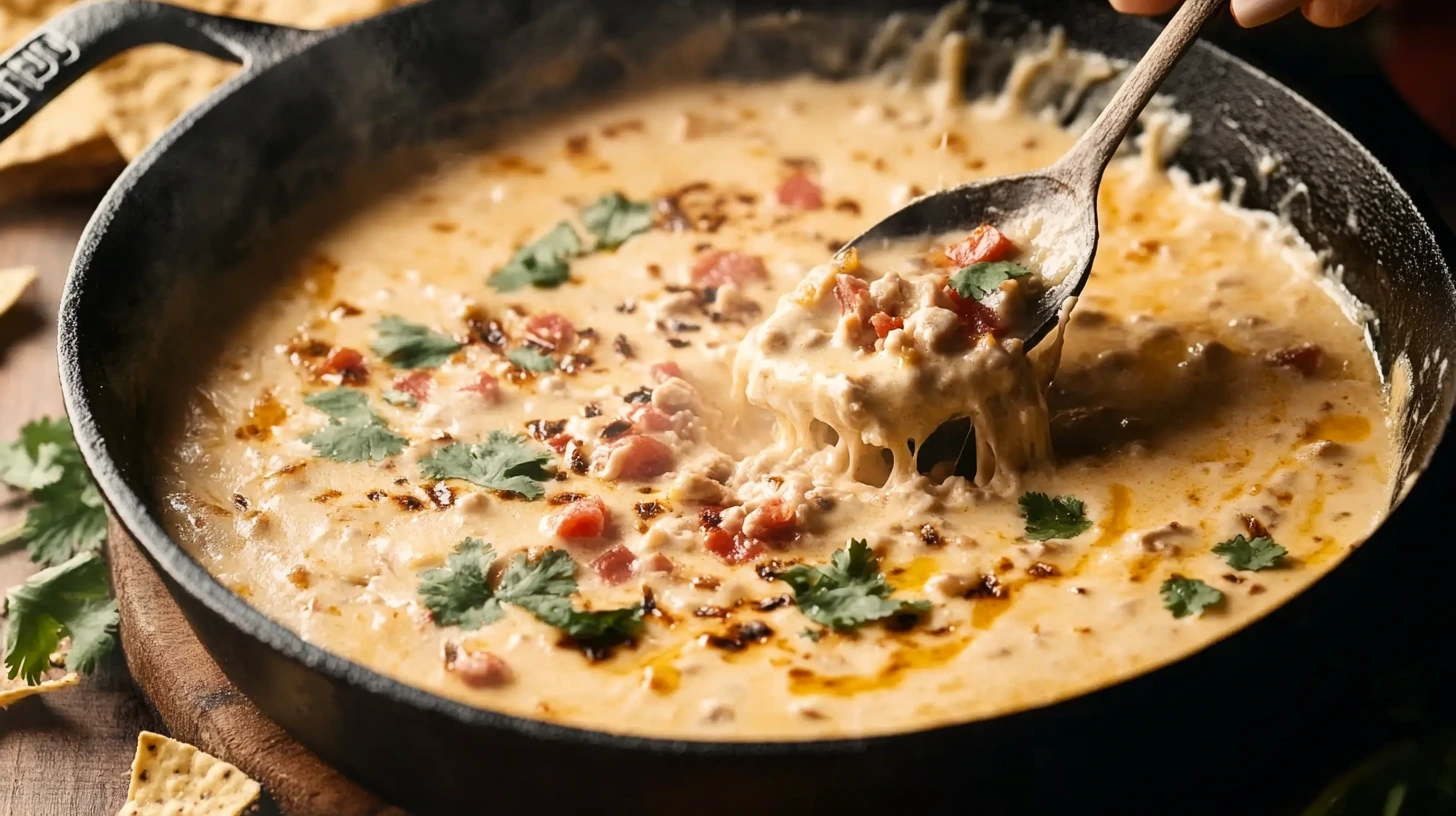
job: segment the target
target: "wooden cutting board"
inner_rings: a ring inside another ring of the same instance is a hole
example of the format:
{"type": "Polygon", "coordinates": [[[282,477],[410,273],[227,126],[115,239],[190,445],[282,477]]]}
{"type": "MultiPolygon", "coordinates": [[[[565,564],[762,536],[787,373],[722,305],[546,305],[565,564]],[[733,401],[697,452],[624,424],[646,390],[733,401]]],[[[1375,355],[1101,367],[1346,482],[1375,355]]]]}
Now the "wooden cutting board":
{"type": "Polygon", "coordinates": [[[231,762],[262,784],[271,801],[265,802],[265,809],[288,816],[405,816],[404,811],[390,806],[353,783],[284,733],[235,688],[199,642],[144,554],[113,522],[109,538],[110,565],[121,611],[121,636],[128,666],[136,683],[155,708],[171,735],[231,762]]]}

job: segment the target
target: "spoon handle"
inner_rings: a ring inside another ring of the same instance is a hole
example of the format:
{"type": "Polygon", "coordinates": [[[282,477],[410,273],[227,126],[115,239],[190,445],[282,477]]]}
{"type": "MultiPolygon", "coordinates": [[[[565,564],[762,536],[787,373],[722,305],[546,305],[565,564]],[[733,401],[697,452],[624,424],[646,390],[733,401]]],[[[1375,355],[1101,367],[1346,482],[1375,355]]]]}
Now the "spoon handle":
{"type": "Polygon", "coordinates": [[[1206,23],[1227,4],[1229,0],[1186,0],[1146,53],[1131,71],[1114,97],[1079,141],[1049,172],[1076,189],[1094,192],[1104,170],[1133,123],[1166,77],[1195,40],[1206,23]]]}

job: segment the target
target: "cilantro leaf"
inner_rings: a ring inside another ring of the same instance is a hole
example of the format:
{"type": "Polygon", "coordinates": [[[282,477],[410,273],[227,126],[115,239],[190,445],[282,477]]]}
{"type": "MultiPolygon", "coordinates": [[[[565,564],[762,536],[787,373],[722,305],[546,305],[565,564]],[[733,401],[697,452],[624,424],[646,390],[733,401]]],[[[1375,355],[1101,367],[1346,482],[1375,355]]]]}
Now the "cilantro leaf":
{"type": "Polygon", "coordinates": [[[444,567],[427,570],[421,574],[417,591],[437,624],[444,626],[453,625],[472,630],[500,619],[504,614],[487,579],[487,573],[496,556],[492,546],[474,538],[465,538],[448,557],[444,567]]]}
{"type": "Polygon", "coordinates": [[[1287,550],[1273,541],[1271,537],[1261,536],[1248,540],[1241,534],[1234,538],[1220,543],[1213,547],[1213,552],[1224,557],[1225,562],[1231,567],[1238,570],[1255,571],[1278,566],[1287,554],[1287,550]]]}
{"type": "Polygon", "coordinates": [[[1029,270],[1018,264],[1004,261],[976,263],[958,270],[950,279],[949,285],[960,297],[981,300],[998,289],[999,285],[1006,280],[1023,277],[1030,274],[1029,270]]]}
{"type": "Polygon", "coordinates": [[[1175,618],[1180,618],[1190,615],[1201,615],[1205,609],[1220,604],[1224,598],[1224,594],[1219,590],[1199,580],[1186,578],[1180,575],[1174,575],[1165,581],[1159,589],[1166,608],[1170,610],[1175,618]]]}
{"type": "Polygon", "coordinates": [[[414,369],[437,368],[448,360],[450,356],[461,348],[461,344],[448,335],[434,331],[425,325],[411,322],[399,316],[386,316],[373,325],[378,335],[371,349],[392,364],[401,368],[414,369]]]}
{"type": "Polygon", "coordinates": [[[381,398],[388,404],[401,407],[414,408],[418,406],[417,398],[412,394],[392,388],[384,389],[381,393],[381,398]]]}
{"type": "Polygon", "coordinates": [[[548,372],[556,369],[556,363],[553,358],[529,347],[524,347],[507,352],[506,357],[513,365],[524,370],[538,372],[548,372]]]}
{"type": "Polygon", "coordinates": [[[369,408],[367,397],[361,392],[343,386],[311,395],[304,400],[306,404],[323,412],[330,417],[330,422],[323,429],[302,438],[319,456],[342,462],[379,461],[400,453],[406,445],[406,439],[390,431],[379,417],[369,408]]]}
{"type": "Polygon", "coordinates": [[[565,551],[552,548],[533,561],[519,553],[511,560],[501,578],[496,594],[499,599],[521,607],[545,623],[558,629],[582,645],[595,648],[609,648],[632,639],[641,631],[643,621],[641,605],[617,609],[584,611],[574,608],[569,596],[575,592],[577,585],[573,577],[576,565],[565,551]]]}
{"type": "Polygon", "coordinates": [[[69,670],[89,673],[114,646],[119,618],[116,602],[111,598],[105,563],[97,553],[82,553],[57,566],[43,570],[9,591],[7,601],[9,619],[4,644],[4,662],[8,679],[21,677],[28,683],[37,683],[49,665],[49,656],[57,649],[62,638],[69,636],[72,641],[66,664],[69,670]]]}
{"type": "Polygon", "coordinates": [[[569,279],[569,258],[582,252],[582,244],[574,229],[564,220],[542,237],[518,250],[504,266],[490,275],[488,282],[495,289],[506,292],[513,291],[531,285],[541,288],[554,288],[569,279]]]}
{"type": "Polygon", "coordinates": [[[798,607],[811,621],[842,631],[902,613],[924,613],[931,609],[928,601],[907,601],[888,598],[892,590],[879,570],[878,562],[863,539],[853,539],[847,548],[833,552],[830,564],[818,567],[795,565],[778,576],[793,589],[798,607]]]}
{"type": "Polygon", "coordinates": [[[1019,501],[1025,520],[1025,536],[1029,539],[1041,541],[1053,539],[1068,539],[1073,538],[1091,528],[1092,522],[1086,516],[1083,502],[1071,496],[1049,497],[1045,493],[1029,492],[1022,495],[1019,501]]]}
{"type": "Polygon", "coordinates": [[[22,490],[33,491],[61,480],[67,468],[74,466],[85,468],[73,438],[68,420],[44,418],[22,426],[19,439],[8,445],[0,446],[0,480],[22,490]]]}
{"type": "Polygon", "coordinates": [[[84,470],[72,470],[60,481],[32,493],[38,504],[28,510],[22,533],[32,560],[44,564],[59,564],[77,554],[99,550],[105,541],[107,521],[106,512],[101,495],[84,470]]]}
{"type": "Polygon", "coordinates": [[[420,461],[421,471],[426,477],[437,480],[457,478],[491,489],[518,493],[529,499],[538,498],[545,493],[540,484],[552,477],[546,466],[552,460],[549,454],[526,444],[526,437],[493,430],[485,442],[477,444],[455,443],[443,447],[420,461]]]}
{"type": "Polygon", "coordinates": [[[596,237],[598,249],[614,249],[633,236],[651,229],[653,225],[653,213],[651,204],[631,202],[615,191],[604,195],[595,202],[580,209],[579,214],[586,229],[596,237]]]}

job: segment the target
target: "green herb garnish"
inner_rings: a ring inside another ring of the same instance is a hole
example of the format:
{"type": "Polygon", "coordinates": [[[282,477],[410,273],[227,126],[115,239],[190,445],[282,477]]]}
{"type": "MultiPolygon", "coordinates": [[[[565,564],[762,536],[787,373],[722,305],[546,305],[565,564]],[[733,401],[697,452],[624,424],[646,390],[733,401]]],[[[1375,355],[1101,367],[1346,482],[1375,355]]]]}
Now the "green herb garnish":
{"type": "Polygon", "coordinates": [[[524,370],[536,372],[548,372],[556,369],[556,363],[553,358],[532,348],[524,347],[507,352],[506,357],[513,365],[524,370]]]}
{"type": "Polygon", "coordinates": [[[633,203],[614,191],[604,195],[593,203],[582,208],[579,213],[585,228],[596,237],[598,249],[614,249],[633,236],[651,229],[653,225],[652,205],[645,203],[633,203]]]}
{"type": "Polygon", "coordinates": [[[493,430],[485,442],[477,444],[453,443],[438,450],[420,462],[421,471],[426,477],[437,480],[452,478],[462,479],[490,489],[517,493],[530,499],[538,498],[545,493],[540,484],[552,477],[546,466],[552,459],[546,452],[528,445],[524,436],[493,430]]]}
{"type": "Polygon", "coordinates": [[[1029,539],[1041,541],[1053,539],[1071,539],[1091,528],[1092,522],[1086,516],[1083,502],[1071,496],[1049,497],[1044,493],[1028,492],[1019,499],[1025,521],[1025,536],[1029,539]]]}
{"type": "Polygon", "coordinates": [[[306,404],[323,412],[331,418],[329,424],[322,429],[302,438],[319,456],[342,462],[378,461],[400,453],[406,445],[406,439],[390,431],[381,418],[370,410],[366,396],[362,392],[343,387],[313,394],[304,400],[306,404]]]}
{"type": "Polygon", "coordinates": [[[487,581],[488,571],[496,556],[492,546],[474,538],[466,538],[447,558],[446,566],[427,570],[421,574],[418,592],[437,624],[445,626],[453,625],[472,630],[497,620],[504,614],[487,581]]]}
{"type": "Polygon", "coordinates": [[[880,572],[878,562],[864,540],[854,538],[845,549],[835,551],[828,565],[819,566],[795,565],[778,576],[794,590],[797,605],[807,618],[819,624],[841,631],[903,613],[925,613],[931,609],[929,601],[908,601],[888,598],[892,589],[880,572]]]}
{"type": "Polygon", "coordinates": [[[976,263],[958,270],[950,279],[949,285],[960,297],[981,300],[998,289],[1001,283],[1010,279],[1023,277],[1030,274],[1029,270],[1016,263],[1003,261],[976,263]]]}
{"type": "Polygon", "coordinates": [[[507,263],[489,277],[488,282],[492,287],[500,291],[514,291],[529,285],[541,288],[551,288],[559,285],[569,278],[569,259],[582,251],[581,241],[569,223],[563,221],[539,239],[517,251],[507,263]]]}
{"type": "Polygon", "coordinates": [[[1214,553],[1223,556],[1226,563],[1236,570],[1256,571],[1278,566],[1287,554],[1287,550],[1273,541],[1271,537],[1261,536],[1248,540],[1241,534],[1234,538],[1217,544],[1212,548],[1214,553]]]}
{"type": "Polygon", "coordinates": [[[1165,581],[1159,588],[1165,607],[1170,610],[1175,618],[1180,618],[1190,615],[1201,615],[1205,609],[1220,604],[1224,598],[1224,594],[1219,590],[1199,580],[1175,575],[1165,581]]]}
{"type": "Polygon", "coordinates": [[[102,498],[87,470],[67,420],[42,419],[23,425],[18,440],[0,448],[0,481],[29,492],[36,504],[28,510],[24,523],[8,531],[0,531],[0,545],[21,537],[25,540],[31,560],[51,566],[66,561],[78,553],[98,550],[106,537],[106,515],[102,498]]]}
{"type": "Polygon", "coordinates": [[[119,618],[117,604],[110,596],[106,564],[98,553],[88,552],[76,555],[65,562],[37,573],[24,583],[9,590],[7,597],[8,621],[5,639],[4,660],[7,678],[22,677],[28,685],[38,682],[49,666],[50,655],[58,649],[62,637],[72,638],[66,661],[67,670],[89,673],[113,647],[119,618]]]}
{"type": "Polygon", "coordinates": [[[437,368],[448,360],[450,356],[461,348],[461,344],[448,335],[434,331],[425,325],[411,322],[399,316],[386,316],[373,325],[378,335],[370,349],[398,368],[413,369],[437,368]]]}

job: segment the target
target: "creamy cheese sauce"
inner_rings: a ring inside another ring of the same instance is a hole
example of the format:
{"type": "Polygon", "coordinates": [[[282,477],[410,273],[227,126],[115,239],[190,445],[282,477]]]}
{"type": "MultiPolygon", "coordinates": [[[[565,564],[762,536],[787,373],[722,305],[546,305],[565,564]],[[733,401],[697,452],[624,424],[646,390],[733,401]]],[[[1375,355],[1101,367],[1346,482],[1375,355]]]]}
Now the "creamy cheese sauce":
{"type": "Polygon", "coordinates": [[[1262,616],[1316,579],[1368,536],[1389,507],[1395,454],[1378,373],[1360,330],[1330,294],[1314,253],[1271,215],[1242,211],[1141,156],[1116,160],[1100,193],[1102,240],[1089,287],[1064,327],[1064,345],[1030,353],[984,337],[970,380],[926,376],[908,352],[938,343],[935,313],[878,342],[881,356],[830,343],[790,350],[769,333],[837,330],[822,264],[850,237],[923,190],[1047,165],[1071,144],[1072,135],[1003,101],[950,106],[870,79],[838,83],[799,79],[754,85],[710,84],[646,92],[520,126],[483,149],[418,158],[340,193],[238,276],[288,280],[240,310],[198,376],[180,383],[156,486],[172,532],[226,586],[307,640],[401,681],[495,711],[607,731],[698,739],[799,739],[897,732],[1007,713],[1106,685],[1192,652],[1262,616]],[[579,609],[656,602],[636,642],[589,656],[517,606],[478,630],[437,626],[416,592],[422,571],[437,567],[465,537],[488,541],[503,555],[557,546],[578,561],[579,609]],[[911,626],[867,625],[847,634],[812,625],[772,574],[790,562],[821,564],[853,537],[869,542],[898,598],[932,601],[931,611],[911,626]],[[486,278],[548,229],[608,191],[657,204],[657,226],[610,250],[574,257],[564,286],[496,292],[486,278]],[[452,442],[480,443],[496,430],[570,443],[559,454],[542,442],[557,474],[535,501],[423,475],[420,462],[452,442]],[[303,400],[344,380],[407,445],[400,454],[354,464],[320,458],[305,440],[328,420],[303,400]],[[444,365],[413,375],[370,352],[379,319],[396,314],[461,341],[444,365]],[[975,416],[977,475],[947,477],[948,463],[921,473],[906,446],[952,416],[975,416]],[[1017,499],[1024,490],[1081,498],[1093,527],[1069,540],[1029,541],[1017,499]],[[1290,554],[1279,569],[1236,572],[1211,547],[1261,524],[1290,554]],[[599,537],[562,540],[546,517],[565,507],[563,493],[601,499],[608,521],[599,537]],[[1158,591],[1173,574],[1204,580],[1226,596],[1202,615],[1173,618],[1158,591]],[[532,338],[561,363],[551,374],[514,369],[504,355],[532,338]],[[653,468],[621,453],[615,433],[655,440],[653,468]],[[389,388],[418,391],[414,407],[384,400],[389,388]],[[712,552],[705,517],[732,546],[712,552]],[[626,568],[589,568],[612,551],[626,568]]]}

